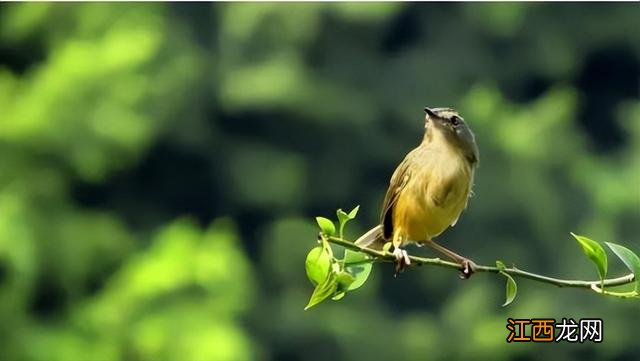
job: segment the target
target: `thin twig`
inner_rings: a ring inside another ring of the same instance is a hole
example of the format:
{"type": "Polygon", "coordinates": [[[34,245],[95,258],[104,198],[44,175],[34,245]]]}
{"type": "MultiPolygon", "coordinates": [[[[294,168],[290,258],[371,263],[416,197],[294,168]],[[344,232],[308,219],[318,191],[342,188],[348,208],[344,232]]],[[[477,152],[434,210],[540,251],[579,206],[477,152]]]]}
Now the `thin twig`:
{"type": "MultiPolygon", "coordinates": [[[[509,267],[502,269],[494,266],[476,265],[474,271],[479,272],[499,273],[503,272],[513,276],[550,284],[561,287],[585,288],[594,290],[603,284],[610,287],[629,284],[634,282],[634,275],[631,273],[621,277],[606,279],[602,282],[599,280],[590,281],[580,280],[568,280],[549,277],[529,272],[513,267],[509,267]]],[[[373,261],[388,262],[394,262],[396,259],[392,253],[381,251],[359,246],[349,241],[336,237],[326,237],[327,241],[333,244],[341,246],[349,249],[367,254],[373,257],[373,261]]],[[[438,258],[429,258],[409,256],[412,264],[421,265],[430,265],[455,269],[462,271],[463,267],[459,264],[452,262],[442,260],[438,258]]]]}

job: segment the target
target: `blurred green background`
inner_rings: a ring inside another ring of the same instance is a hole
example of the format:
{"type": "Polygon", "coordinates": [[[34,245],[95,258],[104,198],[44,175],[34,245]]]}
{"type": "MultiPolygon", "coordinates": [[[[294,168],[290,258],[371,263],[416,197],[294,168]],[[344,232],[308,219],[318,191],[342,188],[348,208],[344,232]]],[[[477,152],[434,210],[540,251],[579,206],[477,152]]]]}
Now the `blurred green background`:
{"type": "MultiPolygon", "coordinates": [[[[362,205],[359,217],[349,230],[352,237],[374,225],[392,169],[422,138],[424,106],[449,106],[458,108],[476,133],[482,155],[473,198],[457,226],[440,237],[442,243],[486,265],[498,259],[537,273],[569,278],[595,279],[597,274],[568,232],[620,243],[640,252],[640,48],[637,4],[443,4],[363,3],[89,4],[0,4],[0,360],[430,360],[638,359],[637,325],[640,320],[640,303],[526,281],[519,282],[519,296],[511,306],[503,309],[504,278],[482,273],[462,283],[455,271],[433,268],[410,269],[395,280],[391,266],[377,265],[367,285],[339,302],[327,302],[303,312],[312,288],[304,273],[304,256],[315,245],[317,230],[312,217],[362,205]],[[603,344],[506,344],[506,318],[604,318],[603,344]]],[[[627,273],[620,262],[610,257],[610,275],[627,273]]],[[[411,251],[432,256],[427,249],[411,251]]]]}

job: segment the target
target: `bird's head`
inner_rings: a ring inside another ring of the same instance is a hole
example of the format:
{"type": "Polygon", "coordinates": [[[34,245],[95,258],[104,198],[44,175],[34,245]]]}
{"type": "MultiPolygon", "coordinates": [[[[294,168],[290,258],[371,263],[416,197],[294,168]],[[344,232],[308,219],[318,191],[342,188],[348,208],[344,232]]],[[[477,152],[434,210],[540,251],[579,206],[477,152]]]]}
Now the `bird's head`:
{"type": "Polygon", "coordinates": [[[427,140],[436,134],[439,135],[451,145],[457,148],[463,152],[470,162],[474,164],[478,162],[479,154],[474,135],[470,128],[457,111],[451,108],[433,108],[425,107],[424,110],[426,114],[425,119],[425,139],[427,140]]]}

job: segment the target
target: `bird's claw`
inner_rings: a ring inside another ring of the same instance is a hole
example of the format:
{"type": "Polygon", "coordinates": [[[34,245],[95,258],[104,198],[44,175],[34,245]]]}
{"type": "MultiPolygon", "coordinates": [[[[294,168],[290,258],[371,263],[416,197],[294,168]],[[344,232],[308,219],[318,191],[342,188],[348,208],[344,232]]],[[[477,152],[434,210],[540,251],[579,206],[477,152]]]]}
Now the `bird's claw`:
{"type": "Polygon", "coordinates": [[[477,267],[475,263],[474,262],[466,258],[462,260],[461,264],[463,268],[462,269],[460,276],[461,279],[466,279],[470,278],[473,273],[475,273],[477,267]]]}
{"type": "Polygon", "coordinates": [[[396,259],[395,264],[395,276],[404,271],[405,268],[411,264],[411,262],[407,252],[405,250],[398,247],[394,247],[393,254],[394,255],[396,259]]]}

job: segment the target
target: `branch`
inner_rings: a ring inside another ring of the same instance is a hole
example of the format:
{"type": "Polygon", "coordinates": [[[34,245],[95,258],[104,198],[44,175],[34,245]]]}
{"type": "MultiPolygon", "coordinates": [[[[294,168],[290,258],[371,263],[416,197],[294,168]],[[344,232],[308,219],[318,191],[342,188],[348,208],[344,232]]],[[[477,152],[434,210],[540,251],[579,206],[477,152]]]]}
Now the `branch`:
{"type": "MultiPolygon", "coordinates": [[[[611,287],[629,284],[634,282],[634,274],[632,273],[620,277],[607,279],[603,281],[597,280],[593,281],[560,279],[541,275],[529,272],[513,267],[501,269],[493,266],[477,265],[475,269],[476,272],[503,273],[522,278],[524,278],[561,287],[585,288],[594,290],[599,293],[606,292],[599,288],[602,285],[611,287]]],[[[338,237],[326,237],[327,242],[355,251],[361,252],[369,255],[373,257],[374,261],[387,262],[394,262],[396,259],[392,253],[370,249],[371,248],[361,247],[351,242],[338,237]]],[[[429,265],[456,269],[462,271],[463,267],[459,264],[452,262],[442,260],[438,258],[427,258],[412,256],[408,256],[412,264],[421,265],[429,265]]]]}

